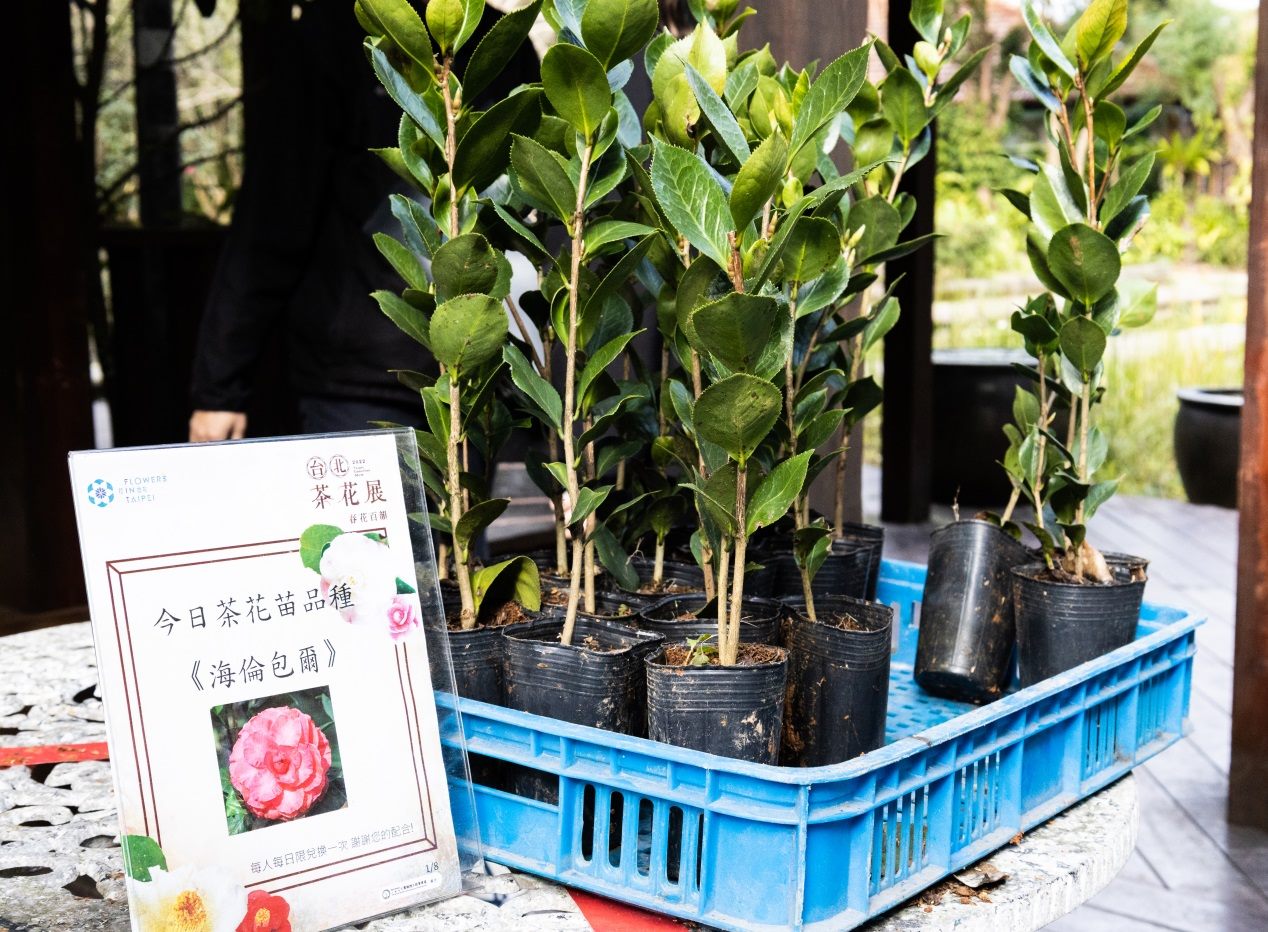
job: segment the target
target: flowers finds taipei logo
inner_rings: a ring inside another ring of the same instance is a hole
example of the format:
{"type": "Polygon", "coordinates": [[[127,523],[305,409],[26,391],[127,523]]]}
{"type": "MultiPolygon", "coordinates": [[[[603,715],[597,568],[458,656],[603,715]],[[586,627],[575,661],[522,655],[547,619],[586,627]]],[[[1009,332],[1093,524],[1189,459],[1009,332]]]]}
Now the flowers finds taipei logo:
{"type": "Polygon", "coordinates": [[[105,508],[115,500],[115,494],[113,484],[103,479],[96,479],[87,486],[88,499],[94,505],[105,508]]]}

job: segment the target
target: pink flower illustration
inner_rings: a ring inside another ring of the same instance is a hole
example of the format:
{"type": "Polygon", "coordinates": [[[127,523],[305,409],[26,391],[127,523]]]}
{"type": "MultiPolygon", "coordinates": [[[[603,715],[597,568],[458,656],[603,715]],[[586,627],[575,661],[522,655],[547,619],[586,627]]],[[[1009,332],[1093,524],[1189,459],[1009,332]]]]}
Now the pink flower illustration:
{"type": "Polygon", "coordinates": [[[407,595],[399,595],[394,598],[389,606],[387,613],[389,632],[394,641],[403,639],[419,626],[418,614],[412,597],[407,595]]]}
{"type": "Polygon", "coordinates": [[[288,820],[304,815],[325,791],[332,758],[329,742],[310,716],[290,706],[263,710],[248,721],[237,737],[229,759],[230,780],[250,812],[258,818],[273,820],[288,820]]]}

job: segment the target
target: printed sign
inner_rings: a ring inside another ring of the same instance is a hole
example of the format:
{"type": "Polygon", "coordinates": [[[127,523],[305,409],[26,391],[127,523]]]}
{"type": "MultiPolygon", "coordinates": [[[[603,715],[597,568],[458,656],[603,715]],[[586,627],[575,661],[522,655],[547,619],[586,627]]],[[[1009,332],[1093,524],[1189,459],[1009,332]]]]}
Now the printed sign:
{"type": "Polygon", "coordinates": [[[407,514],[421,507],[408,505],[398,458],[398,442],[414,443],[407,433],[386,431],[268,441],[73,453],[71,470],[126,861],[133,928],[321,930],[459,893],[460,866],[441,752],[422,612],[436,605],[430,589],[420,594],[407,514]]]}

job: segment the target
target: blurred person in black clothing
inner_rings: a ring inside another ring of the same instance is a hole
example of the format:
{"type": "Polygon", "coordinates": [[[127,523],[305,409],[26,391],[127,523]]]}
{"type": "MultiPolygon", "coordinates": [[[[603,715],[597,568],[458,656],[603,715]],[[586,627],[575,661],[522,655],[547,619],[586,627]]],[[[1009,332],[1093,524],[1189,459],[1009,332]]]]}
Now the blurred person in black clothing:
{"type": "MultiPolygon", "coordinates": [[[[288,41],[267,51],[283,58],[267,83],[246,90],[255,121],[265,121],[271,145],[248,149],[244,179],[200,329],[191,387],[191,442],[243,438],[257,364],[269,339],[284,337],[302,432],[366,429],[372,419],[414,424],[422,410],[417,394],[403,387],[388,370],[427,368],[418,349],[381,313],[369,293],[381,288],[398,290],[396,274],[376,250],[371,237],[377,230],[398,234],[387,197],[405,186],[369,148],[395,145],[401,112],[378,83],[361,47],[362,32],[347,0],[314,0],[294,7],[300,15],[286,26],[288,41]]],[[[521,82],[537,80],[536,58],[528,42],[485,95],[485,104],[500,99],[521,82]]],[[[468,53],[500,14],[487,8],[477,35],[462,51],[468,53]]]]}

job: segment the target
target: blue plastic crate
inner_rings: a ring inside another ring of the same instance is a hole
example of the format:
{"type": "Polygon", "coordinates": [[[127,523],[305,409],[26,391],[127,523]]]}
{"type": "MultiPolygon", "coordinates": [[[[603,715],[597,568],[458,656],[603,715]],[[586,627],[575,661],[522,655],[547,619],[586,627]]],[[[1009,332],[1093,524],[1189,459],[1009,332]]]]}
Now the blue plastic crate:
{"type": "Polygon", "coordinates": [[[739,930],[844,930],[891,908],[1108,784],[1186,734],[1197,617],[1146,602],[1134,642],[1066,673],[979,707],[927,696],[911,679],[924,567],[886,560],[877,599],[897,607],[886,746],[849,762],[813,769],[750,764],[461,699],[462,721],[469,752],[534,769],[534,799],[475,783],[481,839],[488,859],[637,905],[718,927],[739,930]]]}

